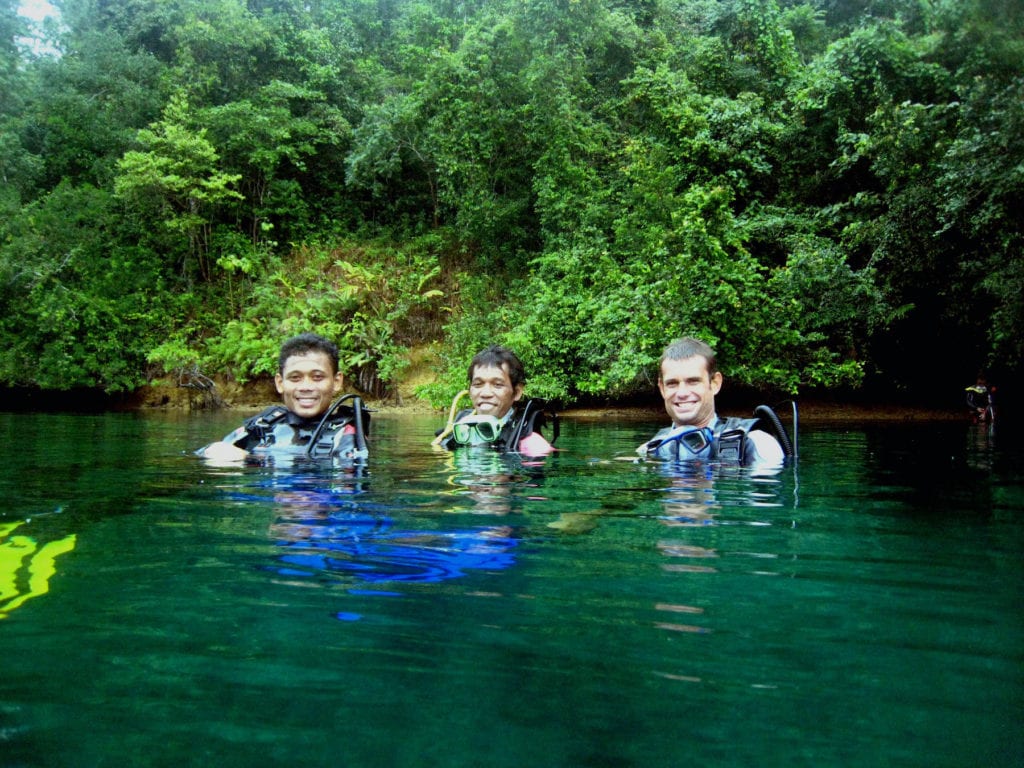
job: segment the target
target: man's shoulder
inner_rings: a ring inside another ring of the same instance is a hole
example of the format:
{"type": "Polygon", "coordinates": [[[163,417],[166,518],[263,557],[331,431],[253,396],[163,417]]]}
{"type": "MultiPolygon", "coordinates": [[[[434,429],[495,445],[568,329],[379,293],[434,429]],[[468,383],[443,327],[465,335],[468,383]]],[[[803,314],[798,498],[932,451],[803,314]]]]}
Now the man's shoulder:
{"type": "Polygon", "coordinates": [[[747,435],[748,445],[748,458],[754,461],[768,463],[782,463],[786,457],[781,444],[776,437],[767,432],[760,430],[751,430],[747,435]],[[749,456],[751,446],[756,456],[749,456]]]}
{"type": "Polygon", "coordinates": [[[759,419],[755,417],[730,417],[722,418],[716,414],[713,418],[711,423],[716,434],[729,430],[739,429],[745,432],[744,463],[773,464],[781,464],[785,458],[785,453],[780,442],[774,435],[761,429],[756,429],[759,419]]]}

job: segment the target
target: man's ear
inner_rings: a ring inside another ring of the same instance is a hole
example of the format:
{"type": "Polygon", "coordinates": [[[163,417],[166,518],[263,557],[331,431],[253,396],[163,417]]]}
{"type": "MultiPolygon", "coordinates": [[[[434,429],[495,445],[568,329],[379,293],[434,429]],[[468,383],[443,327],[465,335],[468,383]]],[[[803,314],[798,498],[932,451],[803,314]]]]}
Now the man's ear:
{"type": "Polygon", "coordinates": [[[344,387],[344,377],[343,373],[339,371],[335,374],[334,381],[334,386],[333,393],[336,394],[343,391],[344,387]]]}
{"type": "Polygon", "coordinates": [[[521,399],[523,392],[524,388],[524,384],[517,384],[514,391],[515,392],[513,402],[517,402],[521,399]]]}
{"type": "Polygon", "coordinates": [[[719,392],[723,383],[723,376],[720,371],[716,371],[714,375],[711,378],[710,382],[712,393],[716,396],[719,392]]]}
{"type": "Polygon", "coordinates": [[[275,376],[275,382],[276,390],[279,394],[283,394],[283,376],[278,372],[275,376]]]}

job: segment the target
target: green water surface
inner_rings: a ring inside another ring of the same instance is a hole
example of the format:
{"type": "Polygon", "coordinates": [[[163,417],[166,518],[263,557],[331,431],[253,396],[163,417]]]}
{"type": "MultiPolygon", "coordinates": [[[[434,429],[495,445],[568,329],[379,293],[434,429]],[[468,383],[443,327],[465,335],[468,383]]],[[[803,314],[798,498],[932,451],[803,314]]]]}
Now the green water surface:
{"type": "Polygon", "coordinates": [[[368,472],[205,465],[187,451],[233,428],[240,416],[160,414],[0,415],[4,472],[0,480],[0,766],[423,766],[450,767],[773,766],[1018,766],[1024,764],[1024,620],[1021,615],[1024,500],[1019,442],[965,423],[804,425],[799,466],[766,477],[738,471],[683,471],[627,458],[659,424],[564,419],[559,454],[536,462],[437,452],[428,447],[439,418],[375,415],[368,472]]]}

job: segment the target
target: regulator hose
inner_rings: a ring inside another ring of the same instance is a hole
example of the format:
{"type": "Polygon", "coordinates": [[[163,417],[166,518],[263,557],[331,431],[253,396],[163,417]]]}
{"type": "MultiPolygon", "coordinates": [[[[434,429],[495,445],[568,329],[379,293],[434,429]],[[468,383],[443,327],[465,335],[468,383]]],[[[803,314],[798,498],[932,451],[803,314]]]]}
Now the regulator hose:
{"type": "Polygon", "coordinates": [[[367,456],[367,448],[363,418],[364,409],[362,400],[358,395],[346,394],[333,403],[327,410],[313,433],[307,449],[307,455],[313,458],[322,433],[328,423],[338,409],[347,401],[351,400],[354,414],[355,442],[357,451],[360,456],[367,456]]]}
{"type": "MultiPolygon", "coordinates": [[[[759,417],[763,418],[770,423],[775,433],[786,456],[794,457],[797,455],[795,442],[791,441],[787,432],[776,413],[771,407],[761,404],[754,409],[754,414],[759,417]]],[[[794,422],[794,441],[797,427],[797,413],[795,401],[792,401],[793,405],[794,422]]]]}

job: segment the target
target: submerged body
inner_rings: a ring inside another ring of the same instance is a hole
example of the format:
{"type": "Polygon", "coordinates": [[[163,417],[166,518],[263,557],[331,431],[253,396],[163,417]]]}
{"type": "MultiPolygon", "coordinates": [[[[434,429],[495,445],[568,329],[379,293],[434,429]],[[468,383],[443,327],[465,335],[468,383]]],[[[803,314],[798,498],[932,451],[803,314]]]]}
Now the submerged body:
{"type": "MultiPolygon", "coordinates": [[[[274,406],[249,419],[219,442],[243,452],[244,456],[263,457],[277,455],[303,456],[310,458],[340,458],[349,459],[362,458],[367,455],[364,436],[369,417],[356,397],[352,406],[342,404],[349,396],[345,396],[332,406],[327,414],[306,419],[282,406],[274,406]]],[[[208,447],[200,450],[204,456],[209,456],[208,447]]]]}
{"type": "Polygon", "coordinates": [[[701,460],[734,462],[744,466],[777,466],[783,463],[785,454],[778,440],[766,431],[752,428],[758,423],[758,419],[720,418],[715,414],[707,427],[699,428],[686,425],[666,427],[658,432],[646,443],[640,447],[639,452],[648,457],[674,461],[701,460]]]}

